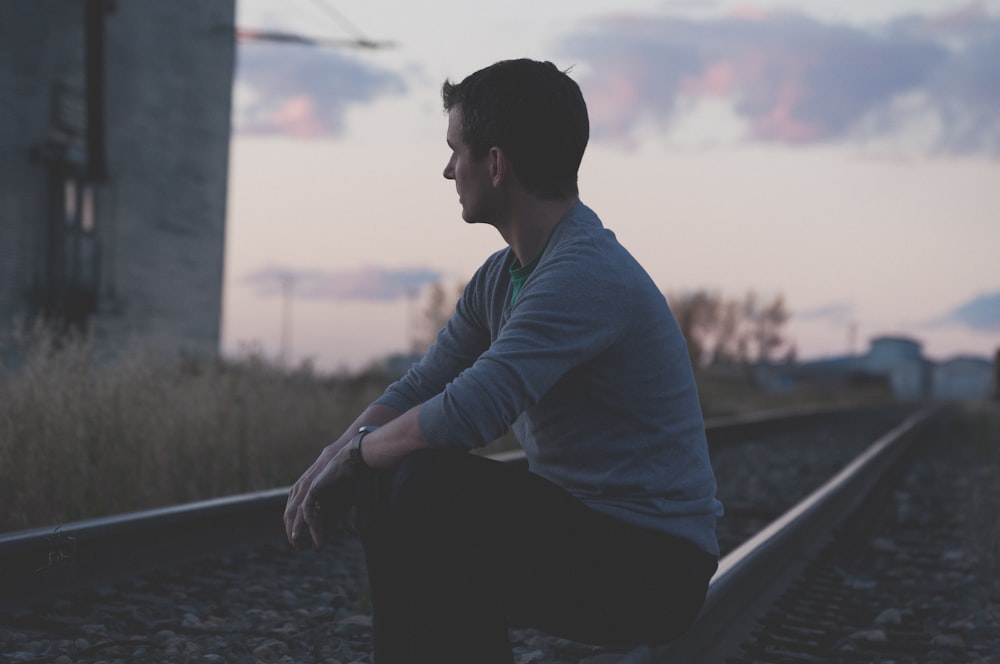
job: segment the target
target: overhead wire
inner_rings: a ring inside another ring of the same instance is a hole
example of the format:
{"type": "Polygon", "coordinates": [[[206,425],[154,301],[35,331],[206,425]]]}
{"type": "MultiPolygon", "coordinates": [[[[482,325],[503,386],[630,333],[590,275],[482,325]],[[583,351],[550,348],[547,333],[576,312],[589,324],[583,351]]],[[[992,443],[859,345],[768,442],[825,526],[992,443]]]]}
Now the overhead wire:
{"type": "Polygon", "coordinates": [[[340,24],[340,27],[350,33],[359,42],[368,42],[370,41],[359,28],[352,23],[342,14],[331,5],[323,0],[313,0],[313,4],[325,13],[335,21],[340,24]]]}
{"type": "Polygon", "coordinates": [[[266,41],[292,43],[311,46],[353,47],[368,49],[377,49],[395,46],[393,42],[381,41],[377,42],[370,39],[356,26],[330,4],[321,0],[313,0],[313,4],[329,18],[336,22],[339,28],[349,33],[350,37],[346,39],[336,39],[307,37],[302,35],[275,30],[237,29],[237,34],[240,39],[248,41],[266,41]]]}

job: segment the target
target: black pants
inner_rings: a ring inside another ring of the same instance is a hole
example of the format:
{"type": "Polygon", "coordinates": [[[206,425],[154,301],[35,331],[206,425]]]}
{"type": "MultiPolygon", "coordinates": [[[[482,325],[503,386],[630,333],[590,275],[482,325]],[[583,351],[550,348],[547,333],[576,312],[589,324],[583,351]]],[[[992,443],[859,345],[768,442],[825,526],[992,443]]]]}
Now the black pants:
{"type": "Polygon", "coordinates": [[[375,664],[511,664],[508,625],[529,626],[573,640],[609,645],[668,641],[690,625],[704,601],[707,584],[718,561],[682,539],[629,526],[592,510],[556,485],[523,469],[469,454],[426,450],[407,457],[394,472],[375,474],[359,496],[359,527],[366,554],[372,598],[375,664]]]}

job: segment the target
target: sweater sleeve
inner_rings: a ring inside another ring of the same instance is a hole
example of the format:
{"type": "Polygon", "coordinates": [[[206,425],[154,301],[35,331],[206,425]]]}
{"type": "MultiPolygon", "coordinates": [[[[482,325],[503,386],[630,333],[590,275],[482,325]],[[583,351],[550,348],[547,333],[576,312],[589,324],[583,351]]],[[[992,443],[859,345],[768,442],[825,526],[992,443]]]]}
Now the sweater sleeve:
{"type": "Polygon", "coordinates": [[[474,362],[479,355],[490,346],[490,333],[484,317],[482,291],[484,282],[488,280],[485,273],[492,263],[488,262],[473,276],[456,305],[456,309],[424,357],[411,368],[405,376],[388,387],[384,393],[374,403],[390,406],[402,412],[426,402],[434,396],[442,392],[451,381],[474,362]]]}
{"type": "Polygon", "coordinates": [[[441,447],[475,447],[487,444],[506,431],[522,412],[539,401],[569,371],[584,364],[614,343],[623,331],[630,304],[625,282],[612,266],[606,266],[592,242],[585,240],[543,259],[524,285],[515,304],[492,344],[473,364],[421,407],[420,432],[431,445],[441,447]]]}

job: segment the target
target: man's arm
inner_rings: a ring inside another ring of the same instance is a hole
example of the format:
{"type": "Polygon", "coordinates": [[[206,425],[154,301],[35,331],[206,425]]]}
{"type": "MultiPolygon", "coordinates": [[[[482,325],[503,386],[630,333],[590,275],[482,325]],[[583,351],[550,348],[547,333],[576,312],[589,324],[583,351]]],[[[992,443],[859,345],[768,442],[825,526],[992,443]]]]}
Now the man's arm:
{"type": "Polygon", "coordinates": [[[400,411],[385,405],[373,404],[366,409],[343,433],[337,440],[324,448],[316,460],[291,487],[284,514],[286,534],[294,546],[298,546],[297,541],[305,521],[301,507],[308,490],[317,476],[336,456],[341,450],[345,448],[354,434],[360,426],[369,425],[381,426],[399,417],[400,411]]]}
{"type": "MultiPolygon", "coordinates": [[[[336,441],[323,450],[319,457],[291,488],[284,516],[286,534],[294,546],[299,546],[298,541],[304,527],[308,525],[307,515],[316,523],[312,510],[319,505],[312,496],[306,505],[306,497],[323,472],[322,486],[332,486],[347,476],[349,453],[346,447],[360,426],[373,425],[384,427],[364,437],[363,458],[372,468],[390,468],[407,454],[428,445],[420,433],[418,414],[423,403],[439,392],[489,346],[490,334],[481,321],[482,317],[470,303],[483,268],[479,269],[468,285],[445,329],[422,360],[401,379],[392,384],[378,400],[366,409],[336,441]]],[[[310,527],[316,544],[316,537],[322,532],[310,527]]],[[[492,258],[499,261],[500,251],[492,258]]]]}
{"type": "MultiPolygon", "coordinates": [[[[324,537],[323,528],[319,512],[319,497],[350,478],[352,471],[348,444],[360,426],[373,425],[382,427],[365,436],[362,454],[365,463],[375,469],[393,468],[407,454],[428,446],[420,433],[418,418],[419,406],[403,413],[384,405],[374,404],[365,410],[338,440],[326,447],[316,460],[291,488],[284,516],[286,534],[293,546],[300,547],[303,528],[308,526],[314,547],[318,549],[322,546],[324,537]]],[[[350,506],[328,506],[334,509],[350,506]]]]}
{"type": "Polygon", "coordinates": [[[363,440],[362,457],[367,466],[376,469],[392,469],[407,455],[415,451],[430,447],[420,432],[419,421],[420,406],[416,406],[389,422],[377,430],[365,436],[363,440]]]}

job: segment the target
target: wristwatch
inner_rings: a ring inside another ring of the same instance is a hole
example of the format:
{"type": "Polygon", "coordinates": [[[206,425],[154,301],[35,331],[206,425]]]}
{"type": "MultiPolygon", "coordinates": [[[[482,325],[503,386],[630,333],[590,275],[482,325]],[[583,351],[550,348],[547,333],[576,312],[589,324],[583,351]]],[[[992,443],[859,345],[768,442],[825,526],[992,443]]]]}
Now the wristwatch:
{"type": "Polygon", "coordinates": [[[370,425],[366,425],[360,427],[350,441],[350,460],[356,467],[369,468],[363,457],[361,446],[363,440],[366,435],[378,429],[378,426],[370,425]]]}

